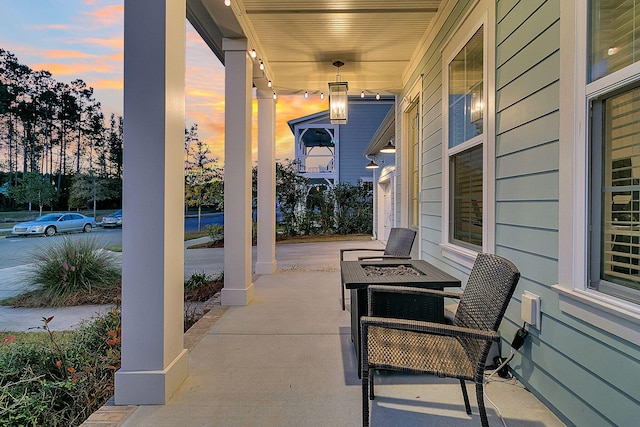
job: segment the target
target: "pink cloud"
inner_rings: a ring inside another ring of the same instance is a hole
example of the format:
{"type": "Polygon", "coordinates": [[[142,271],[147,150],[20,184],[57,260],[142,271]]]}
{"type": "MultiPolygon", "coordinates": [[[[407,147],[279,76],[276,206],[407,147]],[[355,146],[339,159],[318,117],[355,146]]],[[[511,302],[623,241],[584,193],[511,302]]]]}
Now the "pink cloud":
{"type": "Polygon", "coordinates": [[[91,58],[96,56],[92,54],[88,54],[84,52],[71,50],[51,50],[45,52],[44,56],[47,58],[91,58]]]}
{"type": "Polygon", "coordinates": [[[46,70],[50,72],[54,75],[70,75],[79,76],[85,73],[94,72],[107,74],[112,72],[111,68],[105,64],[95,63],[90,63],[86,64],[82,63],[72,63],[68,64],[56,63],[44,63],[40,64],[34,64],[30,67],[35,70],[46,70]]]}
{"type": "Polygon", "coordinates": [[[79,39],[77,42],[90,44],[97,45],[120,51],[124,50],[124,37],[119,37],[117,38],[85,38],[79,39]]]}
{"type": "Polygon", "coordinates": [[[78,27],[67,24],[44,24],[40,25],[28,25],[25,27],[29,30],[39,31],[56,30],[69,30],[78,29],[76,28],[78,27]]]}
{"type": "Polygon", "coordinates": [[[81,13],[89,18],[93,25],[110,26],[121,23],[123,21],[124,11],[124,5],[110,5],[94,11],[89,12],[83,11],[81,13]]]}
{"type": "Polygon", "coordinates": [[[92,80],[90,85],[95,89],[114,90],[118,90],[122,91],[124,87],[122,78],[117,79],[102,79],[92,80]]]}

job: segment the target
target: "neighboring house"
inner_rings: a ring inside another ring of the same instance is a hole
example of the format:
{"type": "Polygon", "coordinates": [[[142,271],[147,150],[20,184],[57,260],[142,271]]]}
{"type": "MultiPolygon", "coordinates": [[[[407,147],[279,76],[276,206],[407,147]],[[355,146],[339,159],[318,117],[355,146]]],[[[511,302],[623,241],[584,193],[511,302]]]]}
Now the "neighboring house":
{"type": "MultiPolygon", "coordinates": [[[[188,18],[225,65],[225,183],[233,192],[225,202],[225,230],[235,237],[225,249],[225,283],[222,304],[249,304],[252,298],[250,233],[251,85],[258,87],[258,161],[266,182],[270,180],[275,116],[273,93],[303,94],[309,88],[319,94],[333,78],[329,66],[337,51],[352,59],[341,72],[352,88],[372,88],[395,96],[395,170],[387,169],[392,224],[417,229],[416,255],[464,281],[478,252],[496,253],[513,261],[523,274],[501,325],[503,355],[508,355],[511,338],[523,323],[521,305],[532,294],[540,298],[540,318],[529,319],[529,337],[509,365],[517,378],[567,424],[582,426],[635,426],[640,418],[640,265],[640,46],[634,42],[640,11],[632,1],[534,0],[454,0],[379,3],[381,11],[348,1],[304,2],[233,1],[227,9],[221,1],[187,0],[188,18]],[[342,18],[365,19],[383,25],[332,25],[342,18]],[[259,47],[264,74],[249,56],[252,47],[259,47]]],[[[181,140],[185,111],[177,101],[184,91],[184,45],[165,41],[184,37],[184,13],[175,3],[140,0],[125,6],[125,206],[129,227],[123,234],[123,360],[116,377],[116,403],[163,403],[186,375],[186,352],[182,345],[181,294],[170,284],[182,281],[182,246],[174,248],[165,242],[180,240],[181,189],[166,184],[182,170],[181,140]],[[163,13],[149,14],[164,3],[163,13]],[[158,212],[151,219],[143,212],[158,212]]],[[[266,195],[265,212],[273,211],[275,195],[267,185],[257,196],[266,195]]],[[[275,231],[266,223],[257,229],[271,238],[275,231]]],[[[275,244],[258,245],[258,258],[275,244]]]]}
{"type": "Polygon", "coordinates": [[[298,171],[308,178],[310,185],[327,185],[332,186],[341,182],[356,184],[360,179],[364,182],[372,182],[372,175],[365,167],[369,161],[364,156],[364,151],[384,117],[392,110],[395,100],[389,97],[378,100],[362,100],[358,97],[350,97],[349,108],[349,119],[347,124],[331,124],[328,110],[288,121],[289,126],[294,135],[295,141],[295,159],[298,163],[298,171]]]}

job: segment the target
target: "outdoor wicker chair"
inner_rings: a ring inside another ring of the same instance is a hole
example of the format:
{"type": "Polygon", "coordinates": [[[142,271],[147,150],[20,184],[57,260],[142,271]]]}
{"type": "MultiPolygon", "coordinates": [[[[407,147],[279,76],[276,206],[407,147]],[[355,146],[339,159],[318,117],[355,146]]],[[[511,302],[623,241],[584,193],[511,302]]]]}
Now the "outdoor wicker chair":
{"type": "Polygon", "coordinates": [[[374,399],[373,373],[375,369],[392,370],[413,373],[425,373],[459,379],[467,414],[472,415],[465,380],[474,381],[482,427],[488,427],[488,420],[484,404],[483,389],[485,362],[492,342],[499,341],[500,337],[497,331],[521,274],[510,261],[495,255],[481,253],[477,257],[463,294],[407,287],[369,286],[369,316],[361,317],[361,331],[363,426],[369,426],[369,401],[374,399]],[[376,317],[376,294],[397,292],[444,297],[459,298],[460,302],[452,325],[407,320],[376,317]]]}
{"type": "MultiPolygon", "coordinates": [[[[376,249],[366,248],[356,248],[340,249],[340,261],[344,261],[344,253],[354,251],[374,251],[383,252],[383,254],[372,256],[364,256],[358,257],[358,260],[389,259],[411,259],[410,254],[417,231],[406,228],[391,228],[385,248],[376,249]]],[[[342,310],[345,310],[345,288],[340,284],[342,296],[342,310]]]]}

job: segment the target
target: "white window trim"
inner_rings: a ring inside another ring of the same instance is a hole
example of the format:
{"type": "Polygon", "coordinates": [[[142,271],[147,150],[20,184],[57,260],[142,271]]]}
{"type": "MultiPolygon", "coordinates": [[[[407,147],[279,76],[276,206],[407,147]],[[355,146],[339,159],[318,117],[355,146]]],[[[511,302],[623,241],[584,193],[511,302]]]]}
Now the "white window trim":
{"type": "MultiPolygon", "coordinates": [[[[418,137],[418,155],[420,156],[422,152],[422,126],[423,122],[422,113],[422,107],[423,93],[422,88],[423,84],[423,75],[420,75],[415,81],[410,89],[403,99],[401,104],[402,118],[402,142],[403,150],[401,158],[401,166],[403,173],[401,174],[402,186],[402,206],[406,207],[401,219],[402,223],[400,226],[409,227],[409,221],[411,205],[410,184],[412,177],[412,167],[409,163],[409,139],[410,125],[408,117],[408,113],[413,104],[417,103],[418,124],[419,128],[418,137]]],[[[418,251],[421,252],[420,225],[421,207],[419,202],[418,217],[418,233],[417,237],[418,243],[418,251]]],[[[419,168],[419,176],[422,177],[422,165],[420,161],[419,168]]],[[[420,201],[420,179],[419,181],[418,196],[420,201]]]]}
{"type": "Polygon", "coordinates": [[[450,156],[476,145],[481,142],[483,146],[483,239],[482,251],[492,253],[495,245],[495,90],[495,6],[491,1],[483,0],[475,4],[456,28],[442,50],[442,159],[443,164],[442,183],[442,231],[441,250],[444,257],[471,269],[478,252],[469,248],[457,245],[449,240],[450,188],[450,156]],[[484,29],[483,66],[484,81],[483,102],[486,107],[483,117],[483,134],[452,148],[448,147],[449,130],[448,125],[449,94],[448,92],[449,64],[482,25],[484,29]]]}
{"type": "Polygon", "coordinates": [[[573,126],[560,126],[560,142],[559,155],[561,159],[573,159],[573,161],[561,161],[559,169],[559,232],[558,283],[552,287],[559,293],[559,306],[562,311],[632,343],[640,346],[640,305],[632,303],[589,289],[587,282],[588,254],[588,194],[589,188],[588,169],[588,101],[605,92],[638,79],[640,64],[637,63],[587,85],[587,57],[588,3],[580,0],[562,0],[560,8],[560,19],[561,25],[560,52],[574,52],[574,55],[561,55],[560,70],[560,123],[572,123],[573,126]]]}

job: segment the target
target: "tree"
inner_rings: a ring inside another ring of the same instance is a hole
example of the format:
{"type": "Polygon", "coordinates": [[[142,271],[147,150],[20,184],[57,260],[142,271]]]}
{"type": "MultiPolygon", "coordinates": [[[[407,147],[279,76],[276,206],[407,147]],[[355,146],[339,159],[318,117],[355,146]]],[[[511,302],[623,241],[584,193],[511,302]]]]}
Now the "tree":
{"type": "Polygon", "coordinates": [[[8,192],[9,197],[15,199],[17,203],[28,203],[30,211],[32,204],[37,204],[39,207],[40,216],[44,205],[51,205],[56,198],[56,189],[45,177],[38,173],[32,172],[26,172],[19,181],[18,186],[9,187],[8,192]]]}
{"type": "Polygon", "coordinates": [[[336,208],[336,232],[339,234],[362,233],[371,233],[372,229],[373,215],[373,194],[372,189],[361,181],[356,184],[346,183],[341,183],[335,186],[333,190],[335,196],[336,208]]]}
{"type": "Polygon", "coordinates": [[[71,185],[68,203],[70,207],[78,209],[86,207],[92,201],[94,217],[96,213],[96,203],[99,201],[110,199],[118,195],[112,184],[111,180],[86,174],[76,174],[71,185]]]}
{"type": "Polygon", "coordinates": [[[123,157],[123,116],[116,117],[112,112],[110,119],[110,124],[108,132],[108,139],[107,143],[108,147],[108,157],[112,167],[110,174],[110,176],[120,178],[122,177],[123,157]]]}
{"type": "Polygon", "coordinates": [[[201,230],[201,211],[203,206],[218,204],[222,195],[220,188],[222,188],[222,170],[217,164],[217,159],[210,155],[209,147],[205,143],[199,139],[197,131],[199,126],[195,123],[189,130],[185,129],[185,205],[198,208],[198,230],[201,230]]]}
{"type": "Polygon", "coordinates": [[[298,172],[296,161],[289,160],[286,164],[276,163],[276,193],[279,204],[283,222],[285,235],[294,235],[297,233],[300,220],[304,214],[305,202],[307,191],[308,179],[303,176],[298,172]]]}

